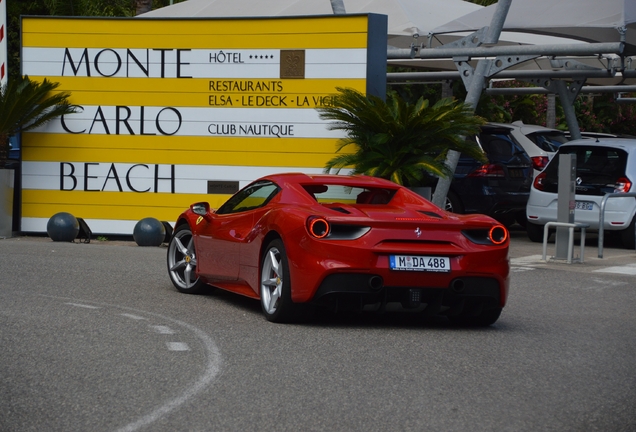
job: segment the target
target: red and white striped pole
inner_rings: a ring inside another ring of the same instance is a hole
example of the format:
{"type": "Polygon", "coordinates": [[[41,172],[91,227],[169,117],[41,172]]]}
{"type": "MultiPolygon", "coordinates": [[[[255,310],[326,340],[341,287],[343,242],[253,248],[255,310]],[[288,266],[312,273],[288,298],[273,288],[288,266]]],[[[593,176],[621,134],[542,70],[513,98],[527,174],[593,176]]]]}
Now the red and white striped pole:
{"type": "Polygon", "coordinates": [[[4,86],[6,84],[8,75],[7,70],[7,36],[6,25],[7,21],[6,6],[6,0],[0,0],[0,85],[4,86]]]}
{"type": "Polygon", "coordinates": [[[7,82],[7,4],[6,0],[0,0],[0,85],[5,85],[7,82]]]}

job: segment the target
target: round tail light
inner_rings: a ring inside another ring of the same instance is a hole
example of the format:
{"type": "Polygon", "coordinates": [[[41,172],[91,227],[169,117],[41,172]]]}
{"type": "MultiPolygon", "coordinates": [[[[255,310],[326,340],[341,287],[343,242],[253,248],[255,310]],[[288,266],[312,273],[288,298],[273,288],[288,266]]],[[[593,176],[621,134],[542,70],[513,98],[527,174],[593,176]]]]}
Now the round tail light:
{"type": "Polygon", "coordinates": [[[499,245],[505,243],[508,238],[508,231],[504,226],[500,225],[496,225],[490,229],[489,234],[490,239],[494,244],[499,245]]]}
{"type": "Polygon", "coordinates": [[[329,223],[326,219],[322,217],[313,216],[307,219],[307,228],[310,234],[314,237],[320,239],[326,237],[330,231],[330,227],[329,223]]]}

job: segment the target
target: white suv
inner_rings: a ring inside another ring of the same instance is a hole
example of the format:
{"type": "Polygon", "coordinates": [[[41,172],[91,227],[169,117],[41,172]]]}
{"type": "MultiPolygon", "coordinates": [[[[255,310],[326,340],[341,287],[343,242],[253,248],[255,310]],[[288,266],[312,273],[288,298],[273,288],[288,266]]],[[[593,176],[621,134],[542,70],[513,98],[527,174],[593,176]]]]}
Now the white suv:
{"type": "Polygon", "coordinates": [[[559,130],[537,125],[527,125],[520,121],[516,121],[510,124],[504,124],[492,123],[493,125],[507,127],[511,129],[511,134],[523,148],[531,159],[535,176],[544,168],[560,146],[564,143],[569,142],[565,132],[559,130]]]}
{"type": "MultiPolygon", "coordinates": [[[[561,146],[555,156],[543,171],[534,178],[526,210],[528,222],[526,227],[529,238],[533,241],[543,242],[543,226],[548,222],[557,220],[558,160],[559,154],[576,154],[576,163],[575,222],[590,224],[590,230],[599,230],[601,200],[608,193],[621,193],[636,192],[636,139],[603,138],[594,140],[589,139],[575,140],[561,146]]],[[[617,197],[608,199],[605,206],[604,230],[619,232],[624,246],[631,249],[635,248],[636,197],[617,197]]]]}

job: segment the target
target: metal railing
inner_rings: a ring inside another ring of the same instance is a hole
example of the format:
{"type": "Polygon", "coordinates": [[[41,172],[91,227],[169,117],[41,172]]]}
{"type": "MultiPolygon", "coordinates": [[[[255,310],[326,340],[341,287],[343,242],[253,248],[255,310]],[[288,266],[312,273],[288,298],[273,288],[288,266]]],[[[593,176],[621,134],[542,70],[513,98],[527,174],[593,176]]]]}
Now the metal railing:
{"type": "MultiPolygon", "coordinates": [[[[600,205],[600,217],[599,221],[598,244],[598,258],[603,258],[604,227],[605,213],[606,202],[609,198],[616,197],[621,197],[625,198],[628,197],[632,197],[636,198],[636,193],[633,192],[629,193],[607,193],[603,198],[600,205]]],[[[635,234],[635,242],[636,240],[636,232],[635,234]]]]}
{"type": "Polygon", "coordinates": [[[570,264],[573,262],[574,236],[574,230],[579,228],[581,232],[580,245],[580,257],[579,259],[580,263],[584,263],[584,253],[586,230],[589,226],[588,224],[576,223],[554,222],[547,222],[544,227],[543,248],[542,260],[547,262],[547,245],[549,234],[549,228],[554,226],[559,227],[567,227],[569,232],[568,241],[568,246],[567,263],[570,264]]]}

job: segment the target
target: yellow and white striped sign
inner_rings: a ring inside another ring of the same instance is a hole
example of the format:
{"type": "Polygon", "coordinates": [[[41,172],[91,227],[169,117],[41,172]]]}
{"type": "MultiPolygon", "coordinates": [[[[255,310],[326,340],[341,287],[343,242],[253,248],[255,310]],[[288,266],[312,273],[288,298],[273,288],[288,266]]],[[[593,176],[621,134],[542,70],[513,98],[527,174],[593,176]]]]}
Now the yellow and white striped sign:
{"type": "Polygon", "coordinates": [[[333,155],[340,132],[330,131],[315,109],[329,104],[338,87],[347,87],[379,95],[384,91],[386,66],[386,15],[361,15],[248,19],[112,19],[25,17],[22,22],[22,73],[37,81],[45,78],[60,83],[59,91],[71,92],[70,102],[81,107],[80,112],[60,118],[22,136],[22,232],[45,232],[49,217],[62,210],[85,219],[95,234],[132,234],[135,223],[146,216],[172,222],[191,202],[208,201],[215,208],[225,201],[234,190],[265,174],[288,171],[319,172],[333,155]]]}

